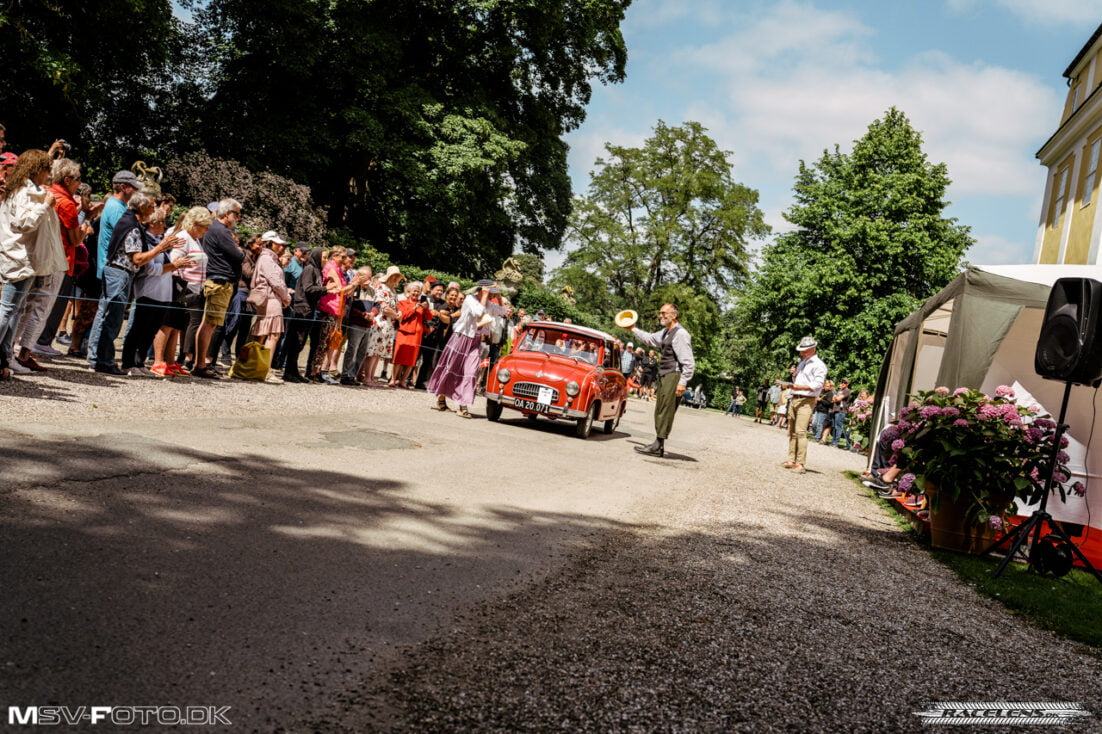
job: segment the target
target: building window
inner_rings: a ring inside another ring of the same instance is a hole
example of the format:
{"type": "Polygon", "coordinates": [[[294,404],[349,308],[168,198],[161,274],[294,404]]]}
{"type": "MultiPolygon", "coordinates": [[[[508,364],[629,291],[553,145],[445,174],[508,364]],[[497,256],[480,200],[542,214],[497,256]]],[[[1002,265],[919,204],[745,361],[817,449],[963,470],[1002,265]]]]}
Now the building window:
{"type": "Polygon", "coordinates": [[[1068,174],[1068,167],[1065,166],[1057,171],[1054,183],[1054,189],[1053,193],[1054,197],[1051,213],[1051,228],[1058,229],[1061,225],[1061,220],[1063,211],[1066,192],[1066,186],[1068,174]]]}
{"type": "Polygon", "coordinates": [[[1090,145],[1090,151],[1088,168],[1084,184],[1083,199],[1083,206],[1090,204],[1093,197],[1093,191],[1097,178],[1097,171],[1099,162],[1100,152],[1102,152],[1102,137],[1093,141],[1090,145]]]}

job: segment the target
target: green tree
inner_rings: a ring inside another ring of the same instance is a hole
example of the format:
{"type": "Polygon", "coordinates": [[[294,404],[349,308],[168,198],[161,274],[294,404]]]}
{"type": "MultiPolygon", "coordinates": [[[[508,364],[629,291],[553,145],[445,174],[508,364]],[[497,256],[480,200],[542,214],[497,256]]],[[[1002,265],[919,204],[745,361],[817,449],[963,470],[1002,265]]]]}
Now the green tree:
{"type": "Polygon", "coordinates": [[[652,135],[639,149],[606,144],[607,158],[598,159],[586,195],[577,198],[569,232],[570,251],[563,266],[551,273],[552,287],[572,286],[580,309],[610,317],[623,307],[640,311],[642,328],[653,326],[655,312],[664,301],[677,303],[686,326],[693,334],[697,356],[706,371],[722,367],[709,352],[718,329],[721,307],[747,276],[750,241],[765,236],[769,230],[757,205],[758,193],[733,179],[727,151],[721,150],[697,121],[671,127],[659,120],[652,135]]]}
{"type": "Polygon", "coordinates": [[[83,163],[85,179],[102,186],[117,167],[127,166],[173,137],[177,85],[189,77],[180,49],[185,24],[173,15],[171,0],[53,0],[49,2],[19,0],[0,4],[0,68],[5,69],[5,81],[0,86],[0,120],[6,127],[10,147],[17,153],[29,148],[46,148],[57,138],[65,138],[73,147],[71,157],[83,163]]]}
{"type": "Polygon", "coordinates": [[[729,290],[739,285],[747,274],[748,242],[769,232],[757,204],[757,192],[733,180],[727,151],[722,151],[697,121],[670,128],[661,120],[640,149],[605,144],[609,157],[598,159],[586,195],[577,199],[568,238],[572,248],[563,267],[555,273],[554,284],[570,285],[597,302],[586,302],[591,312],[614,307],[645,308],[653,304],[653,293],[670,284],[681,284],[721,302],[729,290]]]}
{"type": "Polygon", "coordinates": [[[306,184],[328,209],[331,226],[346,228],[409,263],[435,266],[470,275],[491,273],[515,250],[537,254],[560,246],[572,200],[563,135],[581,124],[593,81],[622,81],[627,54],[619,27],[629,0],[271,0],[260,13],[252,0],[211,0],[193,3],[215,68],[210,101],[197,123],[212,156],[239,160],[253,170],[267,169],[306,184]]]}
{"type": "Polygon", "coordinates": [[[793,189],[795,201],[784,216],[796,229],[781,235],[763,250],[761,264],[739,301],[729,329],[737,335],[730,344],[760,351],[761,355],[741,357],[746,365],[770,365],[777,371],[795,358],[794,346],[805,333],[815,336],[833,377],[849,377],[854,383],[873,385],[895,324],[959,273],[962,257],[972,242],[968,228],[943,215],[949,178],[945,164],[930,163],[922,149],[922,139],[902,112],[892,107],[855,144],[851,153],[825,151],[811,166],[801,161],[793,189]]]}

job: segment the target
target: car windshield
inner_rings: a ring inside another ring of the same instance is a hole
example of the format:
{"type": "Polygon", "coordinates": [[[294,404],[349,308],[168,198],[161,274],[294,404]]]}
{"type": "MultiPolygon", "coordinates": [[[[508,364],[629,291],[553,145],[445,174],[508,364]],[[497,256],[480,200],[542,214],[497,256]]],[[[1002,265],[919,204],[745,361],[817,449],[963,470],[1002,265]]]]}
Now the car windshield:
{"type": "Polygon", "coordinates": [[[597,364],[598,342],[590,338],[567,332],[561,332],[545,329],[530,329],[524,336],[516,351],[537,352],[574,358],[589,364],[597,364]]]}

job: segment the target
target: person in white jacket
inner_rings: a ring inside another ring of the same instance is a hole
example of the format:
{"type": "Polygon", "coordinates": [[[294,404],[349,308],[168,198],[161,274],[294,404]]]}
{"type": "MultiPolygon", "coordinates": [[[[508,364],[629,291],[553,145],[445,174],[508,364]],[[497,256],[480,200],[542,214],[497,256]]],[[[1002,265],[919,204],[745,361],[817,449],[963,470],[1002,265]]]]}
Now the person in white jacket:
{"type": "MultiPolygon", "coordinates": [[[[45,326],[69,266],[62,238],[60,219],[55,205],[51,205],[49,213],[39,229],[36,243],[31,258],[31,264],[35,271],[35,277],[31,286],[14,334],[13,343],[16,358],[11,370],[18,373],[47,372],[46,368],[39,364],[31,352],[45,326]]],[[[80,177],[80,166],[68,159],[53,161],[50,182],[72,177],[79,183],[80,177]]],[[[43,196],[47,195],[56,203],[57,192],[48,189],[43,196]]]]}
{"type": "Polygon", "coordinates": [[[60,229],[54,206],[54,197],[45,187],[50,180],[52,163],[45,151],[30,150],[23,153],[7,177],[5,190],[0,194],[0,282],[2,289],[0,296],[0,380],[9,378],[14,339],[25,304],[37,272],[50,267],[51,247],[55,238],[64,262],[64,253],[60,243],[60,229]]]}

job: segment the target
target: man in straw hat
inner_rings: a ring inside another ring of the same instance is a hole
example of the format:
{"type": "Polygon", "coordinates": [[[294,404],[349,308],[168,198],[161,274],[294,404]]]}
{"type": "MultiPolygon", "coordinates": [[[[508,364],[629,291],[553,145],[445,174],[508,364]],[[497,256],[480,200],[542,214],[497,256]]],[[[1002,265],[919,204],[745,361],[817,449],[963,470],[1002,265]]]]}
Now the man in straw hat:
{"type": "Polygon", "coordinates": [[[817,343],[811,336],[805,336],[796,347],[801,356],[791,383],[783,383],[791,388],[791,400],[788,412],[788,432],[789,440],[788,459],[782,462],[781,466],[801,474],[806,473],[807,434],[816,401],[822,390],[827,374],[827,367],[817,355],[817,343]]]}
{"type": "Polygon", "coordinates": [[[500,294],[500,289],[493,280],[486,279],[478,281],[476,291],[464,299],[460,315],[455,321],[452,333],[427,385],[427,390],[437,396],[436,410],[448,411],[446,399],[450,398],[459,404],[458,416],[465,418],[473,417],[468,409],[474,400],[479,367],[482,336],[487,333],[493,316],[505,315],[506,309],[490,301],[491,296],[500,294]]]}
{"type": "Polygon", "coordinates": [[[636,446],[634,450],[645,455],[662,457],[664,453],[664,441],[668,437],[679,402],[695,372],[695,360],[693,354],[690,334],[678,323],[679,311],[673,304],[666,303],[659,310],[659,321],[663,328],[653,333],[647,333],[633,326],[632,333],[641,343],[660,349],[658,380],[654,418],[656,433],[656,441],[645,447],[636,446]]]}

